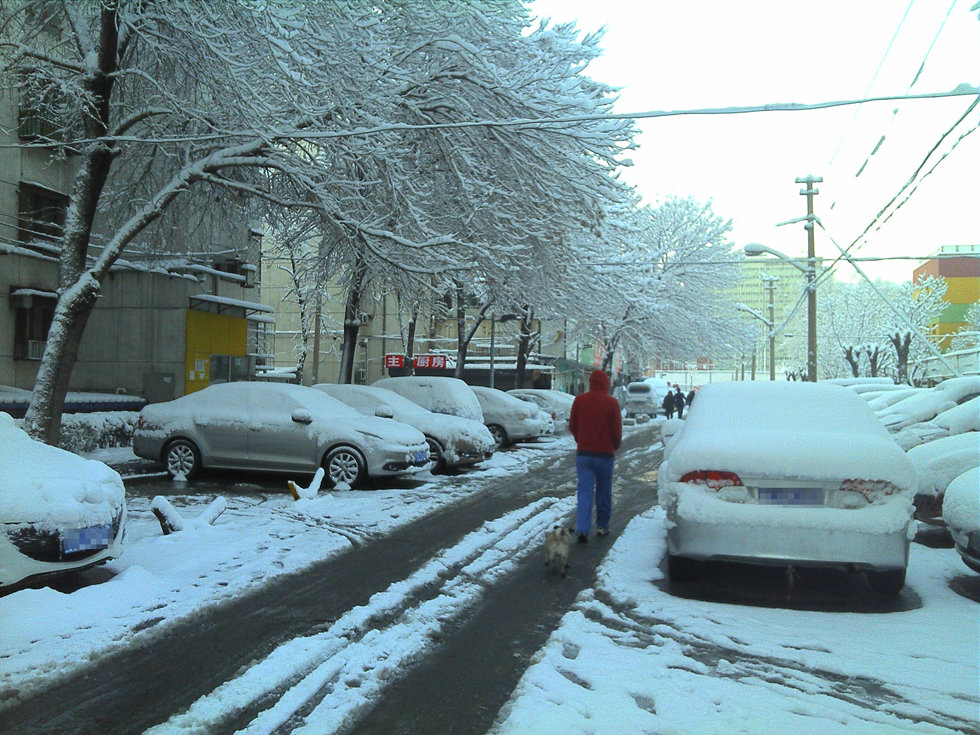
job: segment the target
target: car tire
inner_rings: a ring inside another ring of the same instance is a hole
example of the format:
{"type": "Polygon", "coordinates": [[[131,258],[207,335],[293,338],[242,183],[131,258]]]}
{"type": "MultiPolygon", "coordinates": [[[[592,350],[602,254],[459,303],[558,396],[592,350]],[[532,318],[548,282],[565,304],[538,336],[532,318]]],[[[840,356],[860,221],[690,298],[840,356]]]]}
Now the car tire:
{"type": "Polygon", "coordinates": [[[443,450],[440,444],[434,439],[430,437],[426,437],[426,441],[429,447],[429,458],[432,463],[431,470],[432,473],[441,473],[445,472],[447,468],[447,464],[443,450]]]}
{"type": "Polygon", "coordinates": [[[667,576],[671,582],[687,582],[695,580],[699,576],[700,570],[700,562],[684,557],[674,555],[667,553],[667,576]]]}
{"type": "Polygon", "coordinates": [[[872,590],[883,594],[894,595],[898,594],[904,586],[906,577],[906,569],[897,569],[899,570],[875,571],[866,572],[869,586],[872,590]]]}
{"type": "Polygon", "coordinates": [[[163,460],[168,474],[172,479],[182,474],[185,479],[190,479],[199,474],[202,465],[200,452],[192,441],[185,439],[175,439],[166,445],[163,455],[163,460]]]}
{"type": "Polygon", "coordinates": [[[325,471],[325,481],[328,487],[334,487],[339,484],[345,483],[351,487],[357,487],[364,481],[366,474],[366,463],[359,451],[350,446],[340,446],[332,449],[325,457],[323,461],[323,467],[325,471]]]}
{"type": "Polygon", "coordinates": [[[500,449],[508,444],[508,439],[507,434],[503,427],[493,424],[487,426],[495,442],[495,449],[500,449]]]}

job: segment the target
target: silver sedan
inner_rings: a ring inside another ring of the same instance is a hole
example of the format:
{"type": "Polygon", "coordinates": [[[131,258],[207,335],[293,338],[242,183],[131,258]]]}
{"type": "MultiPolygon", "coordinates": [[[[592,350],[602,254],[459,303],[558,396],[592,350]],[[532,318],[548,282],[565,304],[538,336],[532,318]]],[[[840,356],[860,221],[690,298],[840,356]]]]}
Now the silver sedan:
{"type": "Polygon", "coordinates": [[[191,477],[204,468],[313,473],[323,466],[327,486],[356,486],[369,477],[400,475],[419,471],[429,464],[429,450],[422,432],[390,419],[364,416],[339,401],[309,387],[256,382],[237,382],[210,386],[202,390],[165,403],[147,405],[140,413],[132,448],[138,456],[163,462],[171,476],[191,477]]]}

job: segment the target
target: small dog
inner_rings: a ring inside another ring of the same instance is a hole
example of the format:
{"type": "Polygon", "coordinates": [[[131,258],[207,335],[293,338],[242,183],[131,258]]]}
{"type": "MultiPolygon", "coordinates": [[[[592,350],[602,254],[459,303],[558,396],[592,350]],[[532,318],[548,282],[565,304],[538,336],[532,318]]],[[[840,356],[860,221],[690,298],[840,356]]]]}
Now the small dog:
{"type": "Polygon", "coordinates": [[[545,565],[551,567],[552,571],[560,570],[561,578],[565,578],[568,565],[568,558],[571,541],[574,537],[574,529],[561,527],[556,525],[546,536],[545,547],[546,558],[545,565]],[[560,562],[560,569],[556,566],[556,562],[560,562]]]}

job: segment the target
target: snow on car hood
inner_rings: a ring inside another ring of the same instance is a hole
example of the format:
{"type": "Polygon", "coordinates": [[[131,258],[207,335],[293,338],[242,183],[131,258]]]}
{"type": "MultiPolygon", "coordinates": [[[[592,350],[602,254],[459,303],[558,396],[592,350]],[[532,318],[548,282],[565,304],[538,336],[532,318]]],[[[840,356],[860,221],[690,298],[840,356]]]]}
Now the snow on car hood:
{"type": "Polygon", "coordinates": [[[424,433],[438,438],[451,437],[454,442],[466,444],[485,451],[493,449],[495,443],[489,429],[482,423],[464,417],[441,414],[437,414],[430,411],[424,411],[403,415],[396,412],[395,419],[410,424],[424,433]]]}
{"type": "Polygon", "coordinates": [[[809,383],[740,383],[709,384],[701,388],[679,432],[670,442],[669,460],[660,469],[666,482],[676,481],[689,471],[711,469],[736,472],[749,477],[804,478],[839,480],[853,478],[887,480],[906,492],[915,490],[915,474],[905,454],[881,425],[863,399],[844,387],[809,383]]]}
{"type": "Polygon", "coordinates": [[[34,440],[18,427],[8,414],[0,412],[0,523],[42,523],[46,521],[79,527],[110,523],[125,499],[125,489],[119,474],[100,461],[84,459],[72,453],[34,440]]]}

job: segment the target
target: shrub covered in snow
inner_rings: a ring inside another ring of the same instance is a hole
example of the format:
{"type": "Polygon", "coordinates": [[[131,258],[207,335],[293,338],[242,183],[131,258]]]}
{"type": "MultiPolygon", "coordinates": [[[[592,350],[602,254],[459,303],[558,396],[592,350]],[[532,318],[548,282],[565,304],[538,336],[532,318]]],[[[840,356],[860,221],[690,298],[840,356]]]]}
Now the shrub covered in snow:
{"type": "Polygon", "coordinates": [[[132,437],[140,412],[130,411],[65,414],[62,419],[60,447],[77,454],[102,448],[128,446],[132,444],[132,437]]]}

